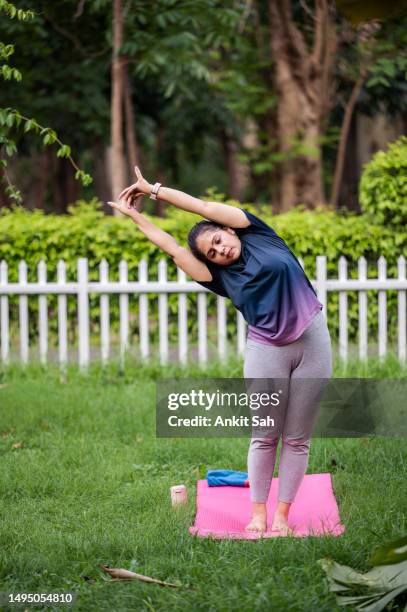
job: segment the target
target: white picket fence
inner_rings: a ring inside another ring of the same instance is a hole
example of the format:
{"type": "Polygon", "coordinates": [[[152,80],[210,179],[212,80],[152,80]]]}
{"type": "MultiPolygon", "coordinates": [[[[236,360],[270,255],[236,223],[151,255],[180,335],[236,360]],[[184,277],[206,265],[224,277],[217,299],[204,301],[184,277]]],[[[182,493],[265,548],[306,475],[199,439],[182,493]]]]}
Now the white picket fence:
{"type": "MultiPolygon", "coordinates": [[[[0,265],[0,316],[1,360],[8,364],[10,356],[9,295],[19,295],[19,356],[22,363],[27,363],[29,359],[29,323],[28,296],[38,295],[39,306],[38,335],[39,356],[41,363],[46,363],[48,354],[48,318],[47,295],[58,295],[58,360],[63,367],[68,361],[68,322],[67,295],[77,295],[78,361],[80,367],[85,368],[90,362],[90,329],[89,294],[98,294],[100,298],[100,358],[106,364],[110,355],[110,334],[109,295],[119,294],[120,323],[119,328],[120,356],[123,361],[129,346],[129,296],[139,296],[139,348],[141,357],[146,360],[151,354],[149,326],[149,293],[158,294],[159,358],[163,364],[169,361],[168,294],[178,293],[178,360],[185,364],[188,359],[188,294],[197,293],[197,313],[190,312],[190,316],[197,316],[198,328],[198,360],[202,365],[208,361],[207,316],[207,290],[193,281],[188,281],[184,272],[178,268],[178,281],[169,281],[167,277],[167,263],[164,258],[159,261],[157,281],[149,279],[148,265],[145,260],[139,262],[137,281],[129,280],[127,261],[120,261],[118,282],[109,281],[109,268],[106,261],[101,261],[99,268],[100,273],[98,282],[88,281],[88,260],[82,257],[77,263],[77,281],[73,282],[66,279],[66,265],[64,261],[58,262],[56,282],[48,282],[46,264],[42,260],[38,266],[37,282],[27,282],[27,262],[20,261],[18,283],[8,283],[8,266],[4,260],[0,265]]],[[[348,279],[346,258],[340,257],[338,264],[338,279],[328,279],[326,256],[317,256],[316,261],[316,279],[312,281],[320,301],[326,307],[328,292],[339,292],[339,355],[345,361],[348,356],[348,291],[358,291],[359,320],[358,341],[360,359],[366,359],[368,355],[368,302],[366,290],[378,290],[378,355],[383,358],[388,352],[387,292],[395,289],[398,293],[398,356],[401,362],[406,361],[406,294],[407,286],[405,257],[398,257],[398,278],[387,278],[385,257],[379,258],[377,265],[378,273],[375,279],[367,278],[367,262],[363,257],[358,260],[358,279],[348,279]]],[[[228,350],[227,327],[227,308],[234,308],[225,298],[217,296],[217,353],[220,359],[225,359],[228,350]]],[[[237,322],[236,344],[230,349],[242,355],[246,340],[246,324],[241,314],[236,310],[237,322]]]]}

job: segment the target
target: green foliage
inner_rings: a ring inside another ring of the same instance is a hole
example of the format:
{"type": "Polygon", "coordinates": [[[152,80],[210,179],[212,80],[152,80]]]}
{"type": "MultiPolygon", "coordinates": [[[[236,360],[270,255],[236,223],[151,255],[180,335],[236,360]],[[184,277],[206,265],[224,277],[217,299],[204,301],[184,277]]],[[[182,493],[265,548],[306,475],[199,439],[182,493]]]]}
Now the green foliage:
{"type": "MultiPolygon", "coordinates": [[[[68,158],[76,171],[75,178],[81,181],[84,187],[92,183],[92,177],[79,168],[71,156],[70,147],[62,142],[53,128],[41,126],[36,120],[24,116],[14,108],[0,108],[0,146],[9,158],[17,152],[17,145],[12,131],[24,125],[24,133],[34,130],[42,139],[42,145],[47,146],[57,143],[59,148],[56,156],[68,158]]],[[[21,72],[7,63],[9,58],[14,52],[14,45],[0,42],[0,60],[7,62],[0,65],[0,76],[6,81],[14,81],[19,82],[23,79],[21,72]]],[[[22,22],[34,19],[35,15],[34,11],[18,9],[12,4],[4,0],[0,0],[0,11],[5,12],[8,17],[22,22]]],[[[21,203],[22,199],[21,193],[10,180],[7,173],[7,160],[0,156],[2,173],[7,184],[5,191],[8,196],[16,202],[21,203]]]]}
{"type": "MultiPolygon", "coordinates": [[[[29,268],[29,281],[37,279],[37,266],[42,257],[46,260],[49,280],[56,280],[56,269],[59,258],[67,262],[67,279],[76,280],[77,258],[84,257],[89,258],[89,275],[91,280],[99,280],[98,265],[104,257],[110,265],[110,280],[117,280],[120,259],[128,260],[129,279],[137,280],[139,260],[146,258],[149,263],[150,279],[157,279],[157,264],[163,253],[145,238],[127,218],[106,216],[101,212],[99,203],[95,200],[89,203],[82,201],[70,207],[68,216],[46,215],[37,209],[31,212],[17,206],[13,211],[3,210],[0,216],[0,259],[5,259],[9,265],[9,279],[14,282],[18,280],[18,262],[25,258],[29,268]]],[[[386,257],[388,277],[397,277],[397,258],[407,249],[407,234],[390,226],[383,226],[366,216],[345,215],[321,209],[306,211],[299,207],[284,215],[272,216],[268,207],[258,208],[248,204],[243,206],[261,217],[280,234],[297,256],[303,259],[306,272],[310,278],[315,278],[315,259],[317,255],[326,255],[328,264],[328,277],[337,278],[339,256],[344,255],[349,263],[349,278],[357,278],[357,259],[363,255],[368,260],[368,277],[377,278],[377,260],[382,255],[386,257]]],[[[154,223],[175,237],[179,243],[186,245],[187,232],[198,217],[170,207],[165,218],[153,218],[154,223]]],[[[357,292],[349,292],[349,332],[352,339],[357,338],[358,320],[357,292]]],[[[333,337],[337,337],[338,319],[338,293],[330,293],[328,301],[328,319],[333,337]]],[[[377,292],[370,290],[368,319],[370,338],[377,332],[377,292]]],[[[168,300],[170,312],[170,337],[176,341],[178,302],[177,295],[170,295],[168,300]]],[[[390,328],[395,331],[397,319],[397,292],[388,292],[388,312],[390,328]]],[[[91,298],[91,315],[94,332],[98,332],[99,310],[99,296],[91,298]]],[[[110,300],[112,330],[118,329],[118,302],[115,295],[110,300]]],[[[71,322],[71,341],[75,339],[76,302],[73,297],[68,299],[71,322]]],[[[232,339],[236,332],[236,317],[231,307],[228,311],[228,333],[232,339]]],[[[131,331],[138,334],[138,302],[133,300],[132,309],[131,331]]],[[[151,310],[152,333],[155,338],[157,311],[153,296],[151,310]]],[[[215,315],[216,296],[208,295],[208,316],[215,315]]],[[[30,297],[30,308],[35,325],[38,299],[30,297]]],[[[170,280],[175,280],[177,272],[174,263],[169,260],[168,273],[170,280]]],[[[193,315],[189,317],[190,332],[196,332],[196,321],[193,315]]],[[[18,300],[14,298],[12,316],[16,320],[18,316],[18,300]]],[[[49,297],[49,306],[52,315],[56,307],[56,297],[49,297]]],[[[56,317],[50,316],[50,331],[56,331],[56,317]]],[[[191,315],[194,311],[196,296],[191,296],[191,315]]]]}
{"type": "Polygon", "coordinates": [[[16,18],[20,21],[26,21],[34,18],[34,12],[29,10],[28,11],[19,9],[13,4],[5,0],[0,0],[0,11],[5,12],[8,17],[12,19],[16,18]]]}
{"type": "MultiPolygon", "coordinates": [[[[192,2],[134,0],[123,4],[124,42],[120,52],[127,63],[139,149],[143,156],[143,169],[147,175],[163,174],[168,184],[175,183],[185,191],[200,190],[202,185],[225,185],[227,178],[224,146],[232,142],[240,159],[248,165],[247,198],[263,201],[278,195],[278,171],[287,154],[280,151],[275,128],[275,118],[279,103],[275,88],[274,69],[269,47],[273,30],[266,2],[199,0],[192,2]]],[[[2,107],[18,107],[28,117],[36,117],[42,125],[52,127],[63,141],[80,154],[82,163],[99,175],[103,150],[110,140],[110,69],[112,34],[112,1],[98,0],[53,2],[49,0],[15,0],[14,5],[29,8],[36,19],[28,22],[5,18],[0,21],[0,37],[9,54],[14,46],[18,51],[18,69],[25,78],[21,86],[14,79],[18,75],[9,57],[0,59],[0,77],[9,78],[2,92],[2,107]]],[[[375,50],[365,86],[358,100],[358,110],[365,114],[388,111],[390,115],[402,114],[406,106],[405,83],[406,61],[403,52],[407,44],[405,23],[401,18],[398,23],[384,24],[376,35],[375,50]]],[[[361,49],[339,16],[336,23],[340,45],[334,61],[336,90],[329,119],[322,125],[321,144],[324,148],[324,176],[328,185],[339,134],[339,125],[360,66],[361,49]]],[[[18,143],[28,175],[39,175],[40,169],[33,156],[37,139],[28,138],[22,128],[16,133],[14,125],[11,139],[18,143]]],[[[64,164],[57,164],[62,173],[56,171],[48,181],[45,200],[59,206],[65,190],[62,178],[64,164]]],[[[293,6],[295,22],[309,44],[315,25],[300,3],[294,2],[293,6]]],[[[298,145],[292,149],[292,156],[300,155],[305,152],[298,145]]],[[[57,157],[70,157],[60,146],[57,157]]],[[[86,190],[87,198],[98,191],[86,190]]],[[[2,7],[11,5],[2,1],[2,7]]]]}
{"type": "Polygon", "coordinates": [[[407,137],[403,136],[396,141],[390,144],[387,151],[378,151],[366,166],[360,182],[360,201],[362,210],[373,218],[380,224],[398,227],[407,225],[407,137]]]}
{"type": "Polygon", "coordinates": [[[370,116],[385,111],[391,119],[396,115],[404,115],[407,110],[406,82],[407,72],[407,58],[404,51],[407,44],[407,20],[405,15],[404,17],[387,23],[382,23],[380,28],[376,35],[373,49],[372,62],[369,68],[368,76],[360,102],[359,108],[362,113],[370,116]]]}

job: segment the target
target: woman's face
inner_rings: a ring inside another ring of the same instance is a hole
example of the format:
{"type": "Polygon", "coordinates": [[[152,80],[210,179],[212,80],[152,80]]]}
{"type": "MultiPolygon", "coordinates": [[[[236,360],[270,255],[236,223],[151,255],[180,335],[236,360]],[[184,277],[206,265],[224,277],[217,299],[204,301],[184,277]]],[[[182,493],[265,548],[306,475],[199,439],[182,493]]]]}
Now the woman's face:
{"type": "Polygon", "coordinates": [[[229,265],[238,259],[241,253],[241,242],[236,233],[232,228],[224,227],[222,229],[208,230],[199,235],[197,239],[197,244],[198,248],[205,256],[208,260],[219,265],[229,265]]]}

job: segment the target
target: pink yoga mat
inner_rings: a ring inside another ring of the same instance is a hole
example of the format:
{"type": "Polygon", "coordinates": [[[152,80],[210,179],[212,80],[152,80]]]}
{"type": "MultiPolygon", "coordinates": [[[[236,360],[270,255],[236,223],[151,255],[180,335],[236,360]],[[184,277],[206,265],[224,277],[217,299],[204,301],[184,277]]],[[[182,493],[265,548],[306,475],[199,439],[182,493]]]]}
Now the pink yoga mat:
{"type": "MultiPolygon", "coordinates": [[[[250,519],[251,504],[249,488],[228,486],[220,487],[208,487],[206,480],[199,480],[197,490],[197,511],[194,524],[189,530],[191,534],[203,537],[211,537],[223,539],[257,539],[261,537],[280,537],[279,532],[270,532],[274,510],[277,504],[278,484],[278,478],[273,478],[267,506],[268,514],[268,529],[262,536],[245,532],[244,529],[250,519]]],[[[338,508],[333,491],[330,473],[306,474],[291,507],[288,521],[289,527],[294,530],[294,536],[298,537],[328,535],[341,535],[345,529],[340,520],[338,508]]]]}

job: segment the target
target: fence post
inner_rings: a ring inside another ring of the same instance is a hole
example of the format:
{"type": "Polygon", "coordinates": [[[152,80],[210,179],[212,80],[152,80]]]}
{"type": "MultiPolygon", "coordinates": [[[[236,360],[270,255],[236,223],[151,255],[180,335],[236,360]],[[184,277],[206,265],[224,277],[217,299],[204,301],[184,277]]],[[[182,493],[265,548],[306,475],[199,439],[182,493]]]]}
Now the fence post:
{"type": "Polygon", "coordinates": [[[79,365],[81,369],[86,369],[89,363],[89,307],[88,284],[88,260],[85,258],[79,258],[77,264],[78,288],[78,331],[79,335],[78,350],[79,365]]]}
{"type": "MultiPolygon", "coordinates": [[[[398,356],[401,363],[406,362],[406,290],[400,290],[398,293],[398,356]]],[[[398,280],[406,280],[406,262],[404,257],[400,256],[398,259],[398,280]]]]}
{"type": "MultiPolygon", "coordinates": [[[[119,297],[120,323],[120,359],[121,367],[124,367],[126,353],[128,349],[129,325],[129,297],[127,293],[121,293],[119,297]]],[[[119,282],[124,285],[126,285],[128,281],[128,268],[127,261],[121,260],[119,264],[119,282]]]]}
{"type": "MultiPolygon", "coordinates": [[[[8,295],[1,295],[0,300],[0,322],[1,344],[1,357],[3,362],[7,364],[9,361],[9,302],[8,295]]],[[[0,264],[0,284],[4,286],[8,284],[8,267],[6,261],[2,260],[0,264]]]]}
{"type": "MultiPolygon", "coordinates": [[[[67,326],[67,296],[59,293],[58,298],[58,344],[59,362],[61,367],[64,368],[67,362],[68,357],[67,326]]],[[[66,284],[66,266],[65,261],[59,259],[57,266],[57,283],[62,286],[66,284]]]]}
{"type": "MultiPolygon", "coordinates": [[[[109,346],[110,342],[109,333],[110,323],[109,300],[109,293],[102,293],[100,296],[100,331],[101,353],[101,360],[103,364],[106,364],[109,358],[109,346]]],[[[109,280],[109,267],[106,259],[102,259],[99,265],[99,279],[102,284],[108,284],[109,280]]]]}
{"type": "MultiPolygon", "coordinates": [[[[361,289],[358,293],[359,325],[358,335],[359,337],[359,358],[364,361],[367,357],[368,337],[367,302],[367,292],[361,289]]],[[[360,257],[358,261],[358,278],[363,281],[367,279],[367,262],[364,257],[360,257]]]]}
{"type": "Polygon", "coordinates": [[[326,282],[327,278],[326,261],[326,256],[316,256],[316,275],[317,295],[318,299],[323,306],[322,312],[327,320],[327,295],[326,282]]]}
{"type": "Polygon", "coordinates": [[[226,301],[225,297],[221,296],[217,296],[217,320],[218,356],[221,361],[225,360],[226,355],[227,345],[227,316],[226,301]]]}
{"type": "MultiPolygon", "coordinates": [[[[187,295],[184,293],[179,293],[178,298],[178,353],[180,364],[186,364],[188,357],[188,324],[187,301],[187,295]]],[[[179,268],[177,270],[178,278],[178,282],[186,282],[186,275],[184,271],[179,268]]]]}
{"type": "MultiPolygon", "coordinates": [[[[158,298],[159,306],[159,351],[160,361],[162,364],[166,364],[168,360],[168,298],[167,293],[160,293],[158,298]]],[[[158,280],[164,287],[167,283],[167,261],[163,258],[158,262],[158,280]]]]}
{"type": "MultiPolygon", "coordinates": [[[[148,308],[148,295],[140,292],[139,299],[139,329],[140,349],[141,357],[144,359],[148,358],[149,354],[149,331],[148,308]]],[[[141,284],[148,283],[148,266],[147,261],[144,259],[139,262],[138,273],[138,279],[141,284]]]]}
{"type": "MultiPolygon", "coordinates": [[[[47,299],[46,288],[43,294],[39,294],[39,354],[41,363],[45,364],[47,360],[48,340],[48,316],[47,299]]],[[[47,281],[47,270],[45,260],[40,260],[38,267],[38,283],[46,285],[47,281]]]]}
{"type": "Polygon", "coordinates": [[[198,359],[200,364],[206,364],[207,360],[207,297],[205,293],[200,292],[197,299],[198,315],[198,359]]]}
{"type": "MultiPolygon", "coordinates": [[[[346,290],[339,292],[339,355],[342,360],[346,361],[348,356],[348,328],[347,330],[348,322],[348,299],[346,290]]],[[[338,265],[338,279],[341,281],[347,281],[347,261],[345,257],[341,256],[338,265]]]]}
{"type": "MultiPolygon", "coordinates": [[[[378,290],[378,324],[379,358],[385,358],[387,351],[387,299],[386,290],[378,290]]],[[[378,280],[386,280],[387,272],[386,260],[382,255],[378,260],[378,280]]]]}
{"type": "MultiPolygon", "coordinates": [[[[27,364],[29,357],[29,329],[28,306],[28,296],[21,294],[19,300],[19,324],[20,346],[20,356],[23,364],[27,364]]],[[[18,272],[19,284],[23,286],[27,285],[27,265],[25,261],[19,261],[18,272]]]]}

